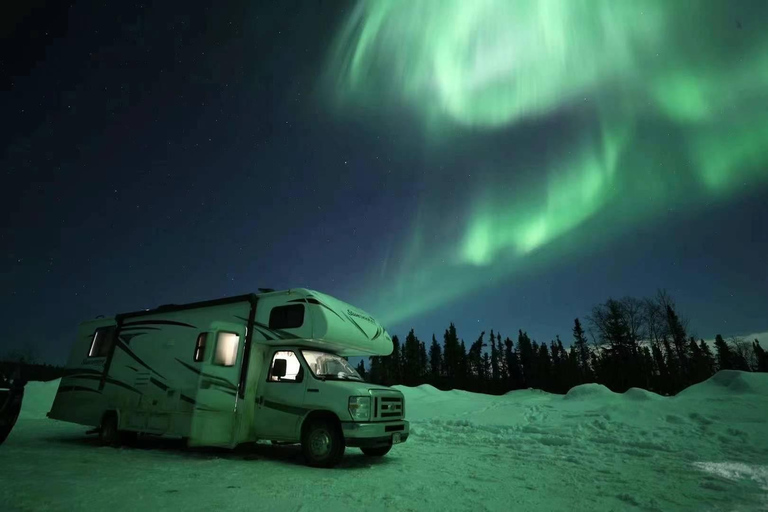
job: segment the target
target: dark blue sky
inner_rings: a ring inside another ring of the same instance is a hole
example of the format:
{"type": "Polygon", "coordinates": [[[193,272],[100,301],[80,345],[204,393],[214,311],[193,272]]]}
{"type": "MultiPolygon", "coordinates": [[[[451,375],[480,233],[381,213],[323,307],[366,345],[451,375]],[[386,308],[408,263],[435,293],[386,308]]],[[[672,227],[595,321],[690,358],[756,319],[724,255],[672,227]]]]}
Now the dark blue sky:
{"type": "MultiPolygon", "coordinates": [[[[2,322],[6,330],[3,350],[31,344],[51,363],[64,360],[78,322],[94,316],[255,291],[259,287],[310,287],[341,298],[386,319],[387,280],[370,277],[413,251],[395,249],[406,241],[428,195],[432,206],[439,187],[446,228],[463,215],[468,181],[430,179],[436,161],[462,177],[481,146],[469,140],[460,153],[440,159],[406,113],[398,110],[339,112],[322,85],[332,43],[352,4],[341,2],[294,2],[162,3],[155,6],[79,2],[60,12],[40,1],[38,10],[22,7],[4,18],[18,20],[2,27],[20,51],[4,50],[2,149],[2,322]]],[[[678,208],[673,203],[646,221],[618,225],[609,237],[602,222],[589,220],[542,251],[520,271],[469,287],[458,296],[389,323],[388,330],[403,337],[411,326],[426,341],[453,321],[466,341],[492,328],[507,336],[521,328],[543,342],[557,335],[569,342],[572,321],[609,297],[653,295],[658,288],[667,288],[698,337],[768,332],[768,189],[763,182],[724,199],[678,208]]],[[[495,160],[504,157],[505,132],[497,132],[481,148],[496,144],[495,160]]],[[[549,121],[554,138],[567,132],[556,118],[549,121]]],[[[441,286],[450,286],[452,272],[441,273],[441,286]]]]}

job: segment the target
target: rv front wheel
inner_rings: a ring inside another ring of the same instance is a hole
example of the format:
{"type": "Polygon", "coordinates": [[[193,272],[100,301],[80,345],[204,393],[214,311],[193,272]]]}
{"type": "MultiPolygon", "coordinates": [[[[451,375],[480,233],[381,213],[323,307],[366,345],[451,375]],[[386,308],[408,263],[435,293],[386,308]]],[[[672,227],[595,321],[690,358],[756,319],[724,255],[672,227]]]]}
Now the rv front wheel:
{"type": "Polygon", "coordinates": [[[364,455],[371,457],[381,457],[387,454],[392,448],[392,444],[391,443],[387,445],[382,447],[378,447],[360,448],[364,455]]]}
{"type": "Polygon", "coordinates": [[[325,419],[318,419],[311,422],[305,429],[302,436],[302,451],[309,466],[318,467],[331,467],[337,464],[342,458],[345,448],[343,436],[337,425],[330,421],[325,419]]]}
{"type": "Polygon", "coordinates": [[[105,414],[102,419],[101,426],[99,433],[99,440],[102,445],[106,446],[117,447],[120,443],[120,438],[118,428],[117,414],[110,412],[105,414]]]}

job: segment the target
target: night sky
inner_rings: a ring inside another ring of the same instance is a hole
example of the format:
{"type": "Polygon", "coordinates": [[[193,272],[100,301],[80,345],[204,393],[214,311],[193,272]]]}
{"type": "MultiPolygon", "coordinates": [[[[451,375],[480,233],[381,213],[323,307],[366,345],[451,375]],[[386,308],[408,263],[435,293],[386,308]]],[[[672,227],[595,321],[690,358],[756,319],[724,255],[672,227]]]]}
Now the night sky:
{"type": "Polygon", "coordinates": [[[2,345],[0,352],[32,344],[49,363],[65,360],[78,322],[95,316],[245,293],[261,288],[315,288],[365,309],[401,337],[411,328],[425,341],[453,321],[466,341],[491,328],[509,336],[522,329],[541,342],[560,336],[568,345],[572,321],[609,297],[653,295],[660,287],[669,290],[698,338],[768,332],[768,2],[756,1],[618,2],[614,0],[406,1],[161,2],[156,5],[81,1],[67,5],[38,0],[2,9],[2,228],[2,345]]]}

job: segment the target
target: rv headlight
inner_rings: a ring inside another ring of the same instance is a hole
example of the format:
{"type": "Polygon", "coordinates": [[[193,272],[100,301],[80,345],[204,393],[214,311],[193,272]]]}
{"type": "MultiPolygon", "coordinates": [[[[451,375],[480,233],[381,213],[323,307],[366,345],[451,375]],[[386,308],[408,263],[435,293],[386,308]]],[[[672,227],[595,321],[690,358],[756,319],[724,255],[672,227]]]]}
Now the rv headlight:
{"type": "Polygon", "coordinates": [[[356,396],[358,397],[349,397],[348,408],[349,412],[353,420],[364,421],[370,420],[371,406],[371,397],[356,396]]]}

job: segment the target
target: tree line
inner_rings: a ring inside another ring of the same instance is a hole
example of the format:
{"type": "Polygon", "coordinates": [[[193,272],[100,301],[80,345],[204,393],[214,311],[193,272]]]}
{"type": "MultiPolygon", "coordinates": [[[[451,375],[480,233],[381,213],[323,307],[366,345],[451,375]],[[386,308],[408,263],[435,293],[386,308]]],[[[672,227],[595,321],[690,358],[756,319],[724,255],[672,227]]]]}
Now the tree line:
{"type": "Polygon", "coordinates": [[[554,393],[566,393],[571,387],[586,383],[600,383],[615,392],[623,392],[634,386],[665,395],[673,395],[693,384],[706,380],[716,372],[725,369],[768,372],[768,357],[758,340],[749,342],[736,338],[726,341],[718,334],[712,347],[702,339],[698,340],[678,313],[672,298],[664,291],[659,291],[655,297],[642,299],[631,297],[612,299],[596,306],[586,318],[586,330],[579,318],[574,319],[569,349],[557,335],[550,343],[533,341],[525,331],[519,330],[514,339],[491,330],[488,337],[484,331],[469,345],[459,337],[453,322],[444,332],[441,344],[433,334],[430,343],[420,340],[412,329],[402,342],[394,335],[392,355],[370,357],[368,366],[361,360],[357,369],[370,382],[385,385],[401,384],[411,386],[430,384],[440,389],[460,389],[476,392],[499,394],[518,389],[535,388],[554,393]]]}

